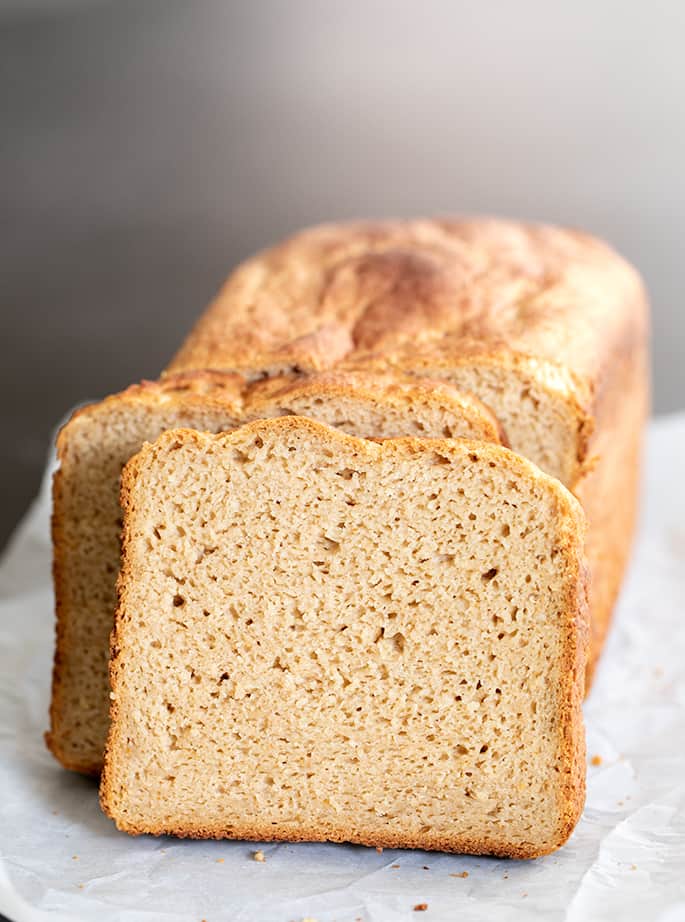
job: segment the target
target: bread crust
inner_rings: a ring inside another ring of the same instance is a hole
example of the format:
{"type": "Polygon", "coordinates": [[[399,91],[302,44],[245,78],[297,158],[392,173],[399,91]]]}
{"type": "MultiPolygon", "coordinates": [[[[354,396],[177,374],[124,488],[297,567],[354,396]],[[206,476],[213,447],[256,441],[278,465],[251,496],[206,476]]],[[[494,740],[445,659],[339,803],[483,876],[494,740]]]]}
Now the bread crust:
{"type": "Polygon", "coordinates": [[[229,433],[213,436],[184,429],[167,431],[154,444],[148,444],[125,465],[121,482],[121,504],[124,514],[121,569],[118,580],[118,605],[110,648],[111,719],[100,790],[101,807],[120,829],[131,834],[168,834],[185,838],[230,838],[260,841],[334,841],[381,847],[411,848],[523,858],[532,858],[551,853],[566,842],[581,815],[585,799],[585,745],[581,706],[583,698],[588,642],[587,571],[582,554],[586,520],[578,502],[558,481],[545,475],[534,465],[505,447],[472,440],[399,438],[376,443],[360,439],[300,416],[257,420],[229,433]],[[257,822],[227,827],[170,823],[145,825],[128,822],[119,808],[115,790],[121,739],[119,677],[126,643],[128,584],[134,577],[131,550],[133,542],[132,518],[135,513],[135,488],[138,477],[154,453],[166,451],[166,447],[190,442],[202,447],[211,438],[227,446],[240,446],[267,433],[279,434],[297,430],[306,431],[332,447],[350,446],[366,460],[385,455],[401,457],[434,451],[446,457],[472,453],[507,468],[512,475],[543,483],[555,498],[560,524],[556,543],[570,562],[564,625],[563,659],[557,693],[559,708],[558,740],[559,782],[557,798],[560,821],[553,841],[522,846],[509,842],[494,842],[474,837],[435,838],[425,834],[364,836],[347,829],[304,827],[294,833],[291,828],[261,827],[257,822]]]}
{"type": "Polygon", "coordinates": [[[506,437],[494,415],[478,400],[462,393],[445,382],[423,379],[404,381],[395,376],[364,371],[315,375],[305,378],[289,376],[252,383],[232,373],[197,370],[170,375],[159,381],[143,381],[103,400],[77,409],[57,436],[57,456],[61,466],[54,475],[52,525],[53,563],[56,615],[56,636],[50,711],[50,728],[44,736],[48,748],[65,768],[89,775],[98,775],[102,767],[102,757],[90,758],[74,753],[67,741],[70,707],[65,663],[71,652],[66,631],[71,617],[65,518],[67,514],[64,493],[65,466],[69,465],[69,445],[74,432],[114,410],[169,407],[179,410],[213,410],[239,421],[274,411],[288,402],[303,398],[330,400],[343,397],[367,401],[379,408],[391,406],[408,415],[420,408],[444,409],[467,422],[475,435],[484,440],[506,443],[506,437]]]}

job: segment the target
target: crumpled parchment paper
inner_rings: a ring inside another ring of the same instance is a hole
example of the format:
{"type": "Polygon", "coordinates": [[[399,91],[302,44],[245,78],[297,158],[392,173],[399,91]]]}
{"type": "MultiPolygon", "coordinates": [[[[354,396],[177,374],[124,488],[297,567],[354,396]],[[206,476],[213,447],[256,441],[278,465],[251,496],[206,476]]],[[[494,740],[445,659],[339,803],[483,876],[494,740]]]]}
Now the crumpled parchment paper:
{"type": "Polygon", "coordinates": [[[96,782],[63,771],[44,748],[53,642],[53,603],[50,583],[49,490],[47,481],[0,562],[0,910],[15,922],[92,920],[96,922],[295,922],[306,918],[326,922],[372,922],[553,920],[625,922],[685,920],[685,414],[653,422],[649,435],[642,522],[632,565],[593,692],[585,707],[588,738],[588,797],[584,816],[567,846],[550,857],[524,862],[334,845],[260,845],[243,842],[194,842],[146,837],[132,838],[119,832],[99,811],[96,782]],[[252,856],[261,847],[267,860],[258,863],[252,856]]]}

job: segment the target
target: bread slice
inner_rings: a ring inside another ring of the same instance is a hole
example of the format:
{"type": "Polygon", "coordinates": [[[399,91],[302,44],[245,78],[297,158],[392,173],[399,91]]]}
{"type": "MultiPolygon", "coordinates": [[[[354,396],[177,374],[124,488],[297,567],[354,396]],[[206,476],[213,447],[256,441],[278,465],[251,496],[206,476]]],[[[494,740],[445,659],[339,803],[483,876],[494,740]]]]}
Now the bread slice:
{"type": "Polygon", "coordinates": [[[90,774],[100,773],[108,723],[108,650],[116,602],[116,580],[119,568],[121,517],[119,487],[121,468],[146,440],[154,439],[166,429],[181,425],[217,432],[235,426],[241,418],[243,379],[230,375],[192,374],[172,377],[162,384],[144,382],[100,402],[77,410],[57,437],[58,468],[53,481],[53,563],[56,605],[56,645],[50,713],[50,730],[45,737],[50,750],[65,767],[90,774]]]}
{"type": "Polygon", "coordinates": [[[316,376],[306,379],[269,381],[249,386],[238,376],[201,372],[169,377],[162,382],[146,382],[77,412],[60,433],[57,446],[60,468],[55,477],[53,526],[57,635],[48,745],[63,766],[86,773],[100,773],[108,722],[108,649],[116,601],[120,527],[119,482],[122,465],[147,442],[167,429],[182,426],[213,432],[229,429],[258,416],[306,413],[361,436],[450,435],[498,441],[498,423],[484,406],[444,384],[425,381],[410,389],[383,376],[369,374],[316,376]]]}
{"type": "Polygon", "coordinates": [[[638,273],[606,243],[576,230],[487,218],[447,219],[327,224],[307,229],[244,262],[233,272],[169,366],[169,371],[208,368],[236,371],[251,379],[297,369],[303,372],[350,368],[441,378],[482,400],[497,416],[513,449],[534,461],[544,471],[558,478],[581,499],[589,522],[588,558],[591,571],[592,637],[589,678],[601,650],[630,549],[636,515],[642,435],[649,402],[647,297],[638,273]]]}
{"type": "Polygon", "coordinates": [[[112,641],[112,720],[101,787],[102,806],[123,831],[141,833],[276,840],[325,840],[527,857],[548,853],[566,841],[583,807],[585,766],[581,713],[587,633],[582,543],[584,520],[578,503],[561,485],[506,448],[475,441],[407,438],[377,443],[349,436],[302,417],[258,421],[218,437],[186,430],[169,431],[127,463],[122,480],[124,527],[118,615],[112,641]]]}
{"type": "Polygon", "coordinates": [[[305,416],[326,423],[347,433],[367,438],[393,438],[405,435],[451,438],[459,437],[506,444],[506,437],[497,419],[483,403],[473,396],[460,392],[446,382],[433,379],[418,379],[400,375],[363,372],[330,372],[301,377],[281,376],[265,379],[246,388],[243,416],[245,421],[287,415],[305,416]]]}

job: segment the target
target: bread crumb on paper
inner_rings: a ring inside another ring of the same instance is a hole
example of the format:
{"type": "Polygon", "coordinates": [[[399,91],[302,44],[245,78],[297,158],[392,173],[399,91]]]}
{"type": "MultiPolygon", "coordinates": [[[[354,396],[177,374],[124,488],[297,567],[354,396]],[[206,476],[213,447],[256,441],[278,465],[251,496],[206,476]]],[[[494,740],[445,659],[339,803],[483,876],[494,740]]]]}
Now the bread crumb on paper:
{"type": "Polygon", "coordinates": [[[468,877],[469,876],[469,872],[467,871],[463,871],[459,873],[452,873],[448,876],[455,878],[459,878],[464,879],[468,877]]]}
{"type": "Polygon", "coordinates": [[[265,856],[263,851],[262,850],[258,850],[253,853],[253,859],[258,862],[265,862],[265,856]]]}
{"type": "Polygon", "coordinates": [[[400,865],[398,864],[394,864],[390,866],[392,867],[390,868],[396,869],[400,868],[400,865]]]}
{"type": "Polygon", "coordinates": [[[591,759],[591,765],[594,766],[599,766],[601,765],[603,761],[601,756],[599,755],[594,755],[591,759]]]}
{"type": "Polygon", "coordinates": [[[379,846],[376,846],[375,849],[377,853],[382,854],[383,852],[383,847],[379,846]]]}
{"type": "Polygon", "coordinates": [[[216,863],[220,863],[218,864],[224,863],[225,859],[221,858],[217,859],[216,858],[216,863]]]}
{"type": "Polygon", "coordinates": [[[415,905],[414,904],[413,910],[419,912],[425,911],[429,908],[427,903],[419,903],[415,905]]]}

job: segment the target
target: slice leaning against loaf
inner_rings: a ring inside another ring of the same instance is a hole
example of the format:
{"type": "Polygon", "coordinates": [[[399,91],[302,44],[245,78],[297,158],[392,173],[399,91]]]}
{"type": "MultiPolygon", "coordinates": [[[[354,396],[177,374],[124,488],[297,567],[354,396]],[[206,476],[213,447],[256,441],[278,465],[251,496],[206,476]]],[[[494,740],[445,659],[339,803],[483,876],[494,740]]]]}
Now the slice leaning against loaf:
{"type": "Polygon", "coordinates": [[[497,421],[482,404],[441,383],[424,381],[410,391],[387,376],[370,374],[319,376],[246,384],[240,376],[197,372],[139,385],[76,412],[59,435],[57,447],[60,468],[54,480],[53,544],[57,619],[57,639],[48,742],[51,751],[65,767],[92,774],[100,772],[108,723],[108,649],[116,601],[120,527],[119,480],[122,467],[147,441],[152,441],[168,428],[189,427],[211,432],[231,429],[254,417],[305,413],[361,436],[375,437],[404,435],[461,436],[489,441],[499,441],[497,421]]]}
{"type": "Polygon", "coordinates": [[[112,720],[101,787],[102,807],[126,832],[272,840],[322,840],[528,857],[546,854],[564,843],[578,819],[584,799],[584,741],[581,713],[587,638],[582,511],[565,487],[507,448],[475,441],[407,438],[377,442],[360,439],[302,417],[258,421],[218,436],[186,430],[169,431],[130,460],[122,477],[123,545],[117,619],[112,641],[112,720]]]}

